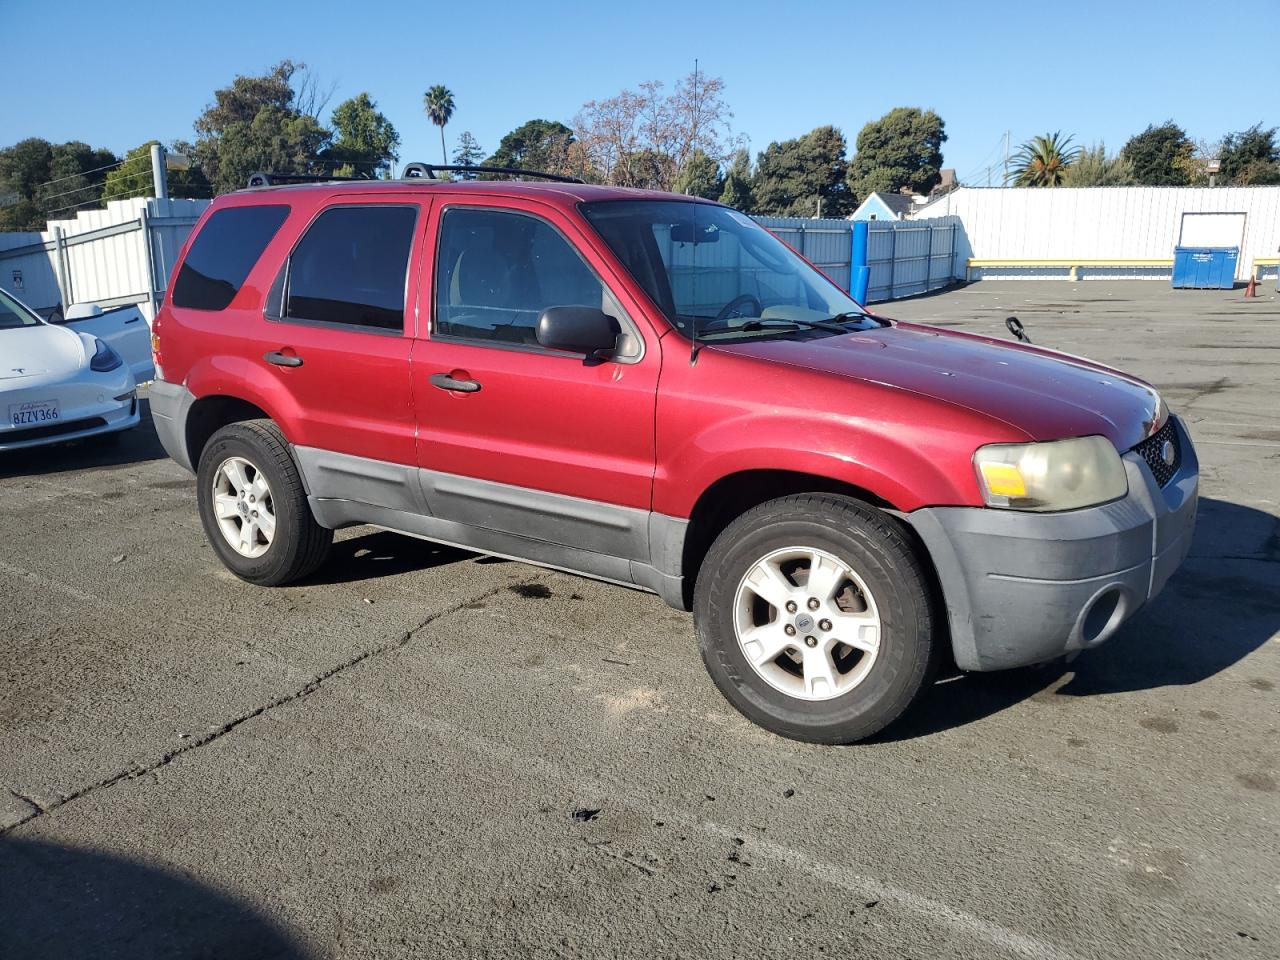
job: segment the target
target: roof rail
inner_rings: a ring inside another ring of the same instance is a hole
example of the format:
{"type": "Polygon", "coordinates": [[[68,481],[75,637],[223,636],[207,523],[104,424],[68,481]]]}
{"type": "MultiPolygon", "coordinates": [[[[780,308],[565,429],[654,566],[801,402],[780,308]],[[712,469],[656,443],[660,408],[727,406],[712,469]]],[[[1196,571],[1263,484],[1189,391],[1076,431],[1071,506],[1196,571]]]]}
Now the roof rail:
{"type": "MultiPolygon", "coordinates": [[[[580,178],[512,167],[461,165],[440,165],[417,162],[406,163],[399,179],[441,179],[436,174],[442,172],[462,172],[480,174],[501,174],[537,178],[557,182],[579,184],[585,183],[580,178]]],[[[295,184],[340,182],[376,182],[368,176],[342,176],[327,174],[300,174],[259,171],[249,175],[247,186],[251,188],[268,187],[295,184]]]]}
{"type": "Polygon", "coordinates": [[[249,175],[247,186],[251,188],[293,184],[352,181],[369,182],[371,178],[363,176],[311,175],[307,174],[275,173],[260,171],[249,175]]]}
{"type": "Polygon", "coordinates": [[[580,184],[585,183],[582,179],[574,177],[533,170],[512,167],[465,165],[440,165],[417,162],[406,164],[400,179],[435,178],[436,172],[455,172],[501,174],[530,177],[558,182],[580,184]]]}

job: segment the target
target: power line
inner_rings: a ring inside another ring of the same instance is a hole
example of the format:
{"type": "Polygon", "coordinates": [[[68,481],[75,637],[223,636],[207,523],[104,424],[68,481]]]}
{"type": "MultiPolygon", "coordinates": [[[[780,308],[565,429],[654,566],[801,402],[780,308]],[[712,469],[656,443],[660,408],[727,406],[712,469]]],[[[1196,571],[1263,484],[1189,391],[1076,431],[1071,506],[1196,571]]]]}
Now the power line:
{"type": "Polygon", "coordinates": [[[113,163],[72,174],[64,177],[50,180],[36,186],[38,187],[47,186],[93,173],[111,169],[119,166],[128,161],[122,159],[113,163]]]}

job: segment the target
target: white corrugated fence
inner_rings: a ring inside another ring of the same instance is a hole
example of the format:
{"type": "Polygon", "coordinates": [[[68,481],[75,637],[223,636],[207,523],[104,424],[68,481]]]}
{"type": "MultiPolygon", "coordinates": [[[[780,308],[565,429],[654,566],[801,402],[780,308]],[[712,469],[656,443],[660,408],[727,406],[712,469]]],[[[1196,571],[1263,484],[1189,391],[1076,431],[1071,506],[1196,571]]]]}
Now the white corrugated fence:
{"type": "Polygon", "coordinates": [[[46,316],[78,303],[96,303],[106,308],[137,303],[149,321],[154,315],[154,309],[165,290],[170,272],[183,243],[209,201],[144,198],[110,201],[104,209],[78,212],[74,219],[50,221],[42,233],[0,233],[0,286],[46,316]]]}
{"type": "MultiPolygon", "coordinates": [[[[1171,260],[1175,246],[1239,246],[1237,280],[1247,280],[1255,260],[1276,257],[1280,247],[1280,186],[1198,188],[1156,187],[1050,188],[960,188],[921,208],[917,217],[958,216],[963,224],[961,255],[966,259],[1017,260],[1171,260]]],[[[1118,263],[1088,266],[1088,276],[1110,279],[1149,276],[1168,278],[1169,267],[1128,266],[1118,263]]],[[[1015,277],[1062,273],[1067,267],[1021,267],[1011,264],[984,267],[974,276],[1015,277]]]]}

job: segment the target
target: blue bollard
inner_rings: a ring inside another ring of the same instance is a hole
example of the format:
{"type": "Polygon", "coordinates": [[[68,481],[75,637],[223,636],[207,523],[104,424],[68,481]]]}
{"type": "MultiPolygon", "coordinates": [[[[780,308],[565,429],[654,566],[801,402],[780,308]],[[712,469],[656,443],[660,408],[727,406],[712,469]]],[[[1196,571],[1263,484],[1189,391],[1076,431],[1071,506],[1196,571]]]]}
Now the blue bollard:
{"type": "Polygon", "coordinates": [[[860,304],[865,304],[869,285],[870,271],[868,264],[868,248],[869,224],[865,221],[855,221],[852,225],[850,276],[850,296],[860,304]]]}

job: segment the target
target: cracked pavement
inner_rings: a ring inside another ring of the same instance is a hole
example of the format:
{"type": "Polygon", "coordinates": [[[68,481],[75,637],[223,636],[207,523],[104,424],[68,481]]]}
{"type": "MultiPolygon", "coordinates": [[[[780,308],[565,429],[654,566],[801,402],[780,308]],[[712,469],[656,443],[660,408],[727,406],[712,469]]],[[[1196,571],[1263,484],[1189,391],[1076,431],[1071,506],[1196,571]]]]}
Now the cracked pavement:
{"type": "Polygon", "coordinates": [[[690,620],[649,595],[364,528],[342,531],[330,562],[303,586],[255,589],[226,573],[203,540],[189,476],[163,456],[147,424],[114,449],[82,444],[0,459],[0,892],[0,957],[338,957],[463,956],[1273,957],[1280,951],[1280,510],[1278,394],[1280,303],[1229,292],[1175,292],[1158,283],[989,282],[880,309],[1004,337],[1003,317],[1018,314],[1035,342],[1110,362],[1151,379],[1189,423],[1202,462],[1204,502],[1192,556],[1161,597],[1108,644],[1066,666],[942,680],[918,712],[876,743],[841,749],[792,744],[752,727],[717,696],[697,657],[690,620]]]}

